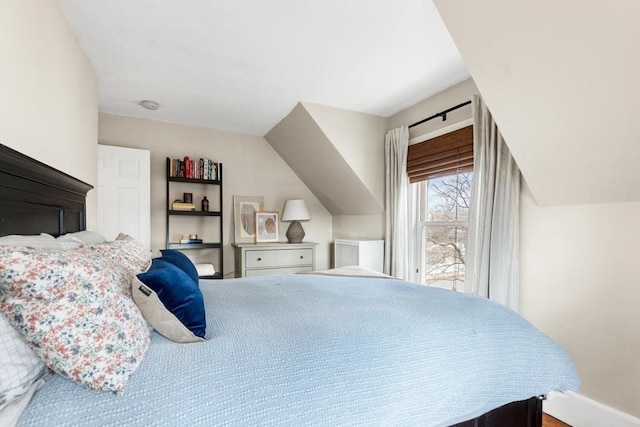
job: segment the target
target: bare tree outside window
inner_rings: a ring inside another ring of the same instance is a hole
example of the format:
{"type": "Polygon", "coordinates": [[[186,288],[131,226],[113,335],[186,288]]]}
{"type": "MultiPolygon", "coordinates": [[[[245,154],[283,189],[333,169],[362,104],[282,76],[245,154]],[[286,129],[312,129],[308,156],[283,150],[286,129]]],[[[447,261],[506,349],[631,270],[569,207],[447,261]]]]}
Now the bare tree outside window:
{"type": "Polygon", "coordinates": [[[419,223],[422,243],[421,278],[422,283],[432,286],[447,288],[456,291],[464,281],[465,267],[465,249],[469,203],[471,191],[472,172],[462,172],[457,174],[439,177],[420,183],[421,211],[419,223]]]}

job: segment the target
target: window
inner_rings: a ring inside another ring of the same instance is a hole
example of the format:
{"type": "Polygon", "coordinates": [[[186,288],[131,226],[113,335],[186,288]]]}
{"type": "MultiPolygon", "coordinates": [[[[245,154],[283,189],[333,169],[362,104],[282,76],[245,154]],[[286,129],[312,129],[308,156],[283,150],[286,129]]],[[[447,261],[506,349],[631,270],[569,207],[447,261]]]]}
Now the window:
{"type": "Polygon", "coordinates": [[[443,176],[412,184],[415,188],[413,193],[417,196],[416,205],[419,209],[417,225],[417,251],[418,259],[416,263],[419,282],[428,285],[450,289],[455,291],[463,289],[465,269],[465,247],[467,232],[467,222],[472,178],[473,172],[462,172],[456,174],[443,176]]]}
{"type": "Polygon", "coordinates": [[[465,259],[468,215],[473,169],[473,126],[468,126],[409,146],[407,170],[411,184],[413,222],[415,237],[414,244],[416,281],[427,285],[462,291],[465,277],[465,259]]]}

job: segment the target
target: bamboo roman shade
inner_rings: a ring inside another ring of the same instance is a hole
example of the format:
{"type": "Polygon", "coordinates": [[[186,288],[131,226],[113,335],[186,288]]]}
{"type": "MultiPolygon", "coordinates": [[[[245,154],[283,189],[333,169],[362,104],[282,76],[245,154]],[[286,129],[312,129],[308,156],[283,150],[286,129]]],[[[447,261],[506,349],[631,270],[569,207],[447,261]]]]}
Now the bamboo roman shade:
{"type": "Polygon", "coordinates": [[[457,172],[473,170],[473,126],[466,127],[413,145],[408,146],[407,168],[410,184],[441,176],[453,174],[457,172]]]}

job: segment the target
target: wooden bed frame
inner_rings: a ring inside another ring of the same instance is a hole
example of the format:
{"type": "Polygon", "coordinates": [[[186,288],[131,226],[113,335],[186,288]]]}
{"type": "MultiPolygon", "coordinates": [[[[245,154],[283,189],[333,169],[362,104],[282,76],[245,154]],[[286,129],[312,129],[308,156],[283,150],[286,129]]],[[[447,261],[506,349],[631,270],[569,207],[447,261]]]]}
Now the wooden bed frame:
{"type": "Polygon", "coordinates": [[[70,232],[80,231],[86,229],[86,195],[92,186],[5,146],[0,143],[0,236],[11,234],[38,234],[43,232],[56,236],[70,232]]]}
{"type": "MultiPolygon", "coordinates": [[[[86,229],[86,195],[92,186],[18,152],[0,143],[0,236],[11,234],[37,234],[44,232],[56,236],[70,232],[80,231],[86,229]]],[[[510,403],[487,413],[477,418],[457,424],[451,427],[542,427],[542,399],[537,396],[526,400],[510,403]]]]}

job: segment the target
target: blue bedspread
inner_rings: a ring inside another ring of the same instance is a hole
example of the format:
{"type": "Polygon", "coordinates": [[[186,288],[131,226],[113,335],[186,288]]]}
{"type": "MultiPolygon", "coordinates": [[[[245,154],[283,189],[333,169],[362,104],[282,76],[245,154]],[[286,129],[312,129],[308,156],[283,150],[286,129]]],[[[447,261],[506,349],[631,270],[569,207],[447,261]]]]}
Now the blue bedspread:
{"type": "Polygon", "coordinates": [[[147,356],[127,384],[123,396],[90,390],[56,376],[39,391],[21,418],[19,426],[243,426],[360,425],[441,426],[469,419],[507,403],[554,391],[578,390],[579,382],[573,364],[562,349],[518,315],[499,305],[476,297],[394,280],[297,275],[201,282],[207,309],[207,342],[176,345],[155,333],[147,356]]]}

